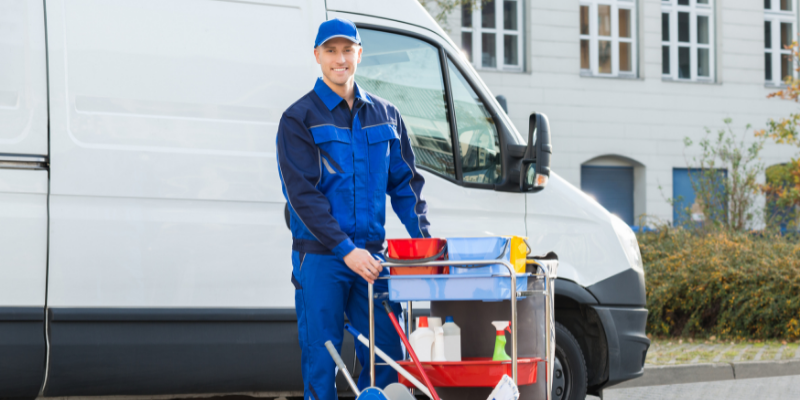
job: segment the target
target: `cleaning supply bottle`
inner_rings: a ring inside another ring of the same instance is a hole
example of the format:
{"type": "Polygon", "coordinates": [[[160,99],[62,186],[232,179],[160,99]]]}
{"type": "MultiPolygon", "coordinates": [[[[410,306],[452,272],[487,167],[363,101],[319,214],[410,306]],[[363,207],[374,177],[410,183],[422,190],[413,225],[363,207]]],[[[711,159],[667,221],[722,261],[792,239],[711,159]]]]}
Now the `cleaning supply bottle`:
{"type": "Polygon", "coordinates": [[[435,336],[433,348],[433,361],[446,361],[445,350],[445,343],[444,332],[442,327],[434,328],[434,334],[435,336]]]}
{"type": "Polygon", "coordinates": [[[417,329],[409,336],[409,341],[420,362],[431,361],[432,359],[432,351],[434,340],[434,333],[428,326],[428,319],[425,315],[418,319],[417,329]]]}
{"type": "Polygon", "coordinates": [[[492,323],[496,329],[496,336],[494,352],[492,360],[495,361],[502,361],[511,360],[511,357],[506,353],[505,348],[506,342],[505,331],[508,330],[510,331],[510,321],[493,321],[492,323]]]}
{"type": "Polygon", "coordinates": [[[437,328],[443,327],[442,326],[442,321],[441,317],[437,317],[429,316],[428,319],[428,324],[430,329],[435,333],[437,328]]]}
{"type": "Polygon", "coordinates": [[[446,361],[461,361],[461,329],[455,324],[452,316],[447,316],[444,324],[442,328],[444,336],[444,352],[446,361]]]}

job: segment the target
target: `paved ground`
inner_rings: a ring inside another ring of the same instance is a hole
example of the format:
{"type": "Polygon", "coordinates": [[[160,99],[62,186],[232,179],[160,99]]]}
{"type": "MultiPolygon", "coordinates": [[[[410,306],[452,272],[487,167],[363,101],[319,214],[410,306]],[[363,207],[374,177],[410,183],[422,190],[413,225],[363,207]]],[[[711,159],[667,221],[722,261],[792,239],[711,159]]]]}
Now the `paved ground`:
{"type": "MultiPolygon", "coordinates": [[[[660,386],[642,387],[623,389],[610,389],[605,391],[603,400],[670,400],[674,399],[687,400],[707,400],[711,399],[728,400],[749,400],[766,399],[775,400],[779,399],[794,400],[800,399],[800,376],[786,376],[787,377],[751,379],[660,386]]],[[[586,400],[599,400],[598,397],[588,396],[586,400]]]]}

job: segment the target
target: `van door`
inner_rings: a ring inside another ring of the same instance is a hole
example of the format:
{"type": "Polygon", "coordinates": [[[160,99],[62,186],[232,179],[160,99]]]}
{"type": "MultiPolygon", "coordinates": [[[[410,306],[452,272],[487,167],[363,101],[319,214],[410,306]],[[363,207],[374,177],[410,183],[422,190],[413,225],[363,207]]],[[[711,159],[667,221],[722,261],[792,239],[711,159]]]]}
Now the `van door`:
{"type": "Polygon", "coordinates": [[[284,203],[275,156],[275,136],[282,111],[312,88],[319,71],[311,52],[317,27],[325,19],[324,0],[263,0],[241,1],[189,0],[47,0],[52,160],[49,299],[50,357],[45,396],[62,396],[271,391],[302,388],[291,273],[291,236],[284,226],[284,203]]]}
{"type": "MultiPolygon", "coordinates": [[[[427,180],[422,194],[428,203],[432,234],[441,237],[504,235],[525,235],[524,194],[493,190],[504,178],[501,143],[504,139],[498,128],[498,121],[479,90],[470,81],[456,60],[434,41],[425,36],[410,32],[365,25],[358,27],[365,50],[356,74],[356,82],[369,92],[389,100],[400,110],[411,140],[418,168],[427,180]]],[[[407,233],[395,216],[387,219],[387,237],[407,237],[407,233]]],[[[358,22],[359,16],[343,15],[358,22]]]]}
{"type": "Polygon", "coordinates": [[[0,397],[35,397],[38,393],[44,377],[46,345],[44,319],[47,260],[47,202],[48,182],[47,159],[48,153],[46,64],[43,2],[35,0],[13,0],[0,2],[0,397]]]}

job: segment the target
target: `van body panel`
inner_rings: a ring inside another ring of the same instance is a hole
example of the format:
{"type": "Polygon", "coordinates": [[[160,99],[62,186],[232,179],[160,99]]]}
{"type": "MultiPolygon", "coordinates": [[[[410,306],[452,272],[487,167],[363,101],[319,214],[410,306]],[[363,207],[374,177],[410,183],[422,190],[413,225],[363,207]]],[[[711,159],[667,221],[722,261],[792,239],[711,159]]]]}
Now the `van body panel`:
{"type": "Polygon", "coordinates": [[[23,154],[48,155],[47,113],[46,51],[43,2],[38,0],[13,0],[0,3],[0,57],[2,63],[0,70],[0,154],[23,154]]]}
{"type": "MultiPolygon", "coordinates": [[[[425,171],[419,171],[425,178],[425,186],[423,193],[429,208],[428,218],[431,223],[430,232],[435,237],[453,237],[499,235],[525,235],[524,217],[524,195],[463,187],[455,184],[435,174],[425,171]]],[[[393,218],[387,218],[387,238],[400,238],[409,236],[395,214],[391,213],[393,218]]],[[[391,210],[391,206],[387,201],[387,210],[391,210]]]]}
{"type": "Polygon", "coordinates": [[[49,297],[49,307],[294,307],[294,291],[289,279],[291,270],[282,259],[290,259],[291,239],[283,219],[283,204],[255,202],[226,203],[196,200],[171,200],[100,197],[53,196],[51,203],[51,227],[49,297]]]}
{"type": "Polygon", "coordinates": [[[582,286],[587,287],[619,273],[631,267],[612,225],[609,213],[596,202],[552,171],[546,189],[534,194],[527,194],[527,214],[526,218],[529,241],[535,255],[554,250],[559,256],[559,278],[575,282],[582,286]]]}
{"type": "Polygon", "coordinates": [[[44,170],[0,169],[0,234],[0,307],[25,307],[29,306],[44,307],[47,275],[47,228],[48,219],[47,208],[48,172],[44,170]]]}
{"type": "Polygon", "coordinates": [[[289,280],[291,235],[284,227],[282,213],[284,205],[275,156],[275,134],[282,111],[312,88],[319,71],[311,53],[316,27],[326,18],[323,1],[298,2],[150,1],[49,0],[47,4],[51,97],[52,198],[50,305],[56,307],[292,307],[293,290],[289,280]]]}

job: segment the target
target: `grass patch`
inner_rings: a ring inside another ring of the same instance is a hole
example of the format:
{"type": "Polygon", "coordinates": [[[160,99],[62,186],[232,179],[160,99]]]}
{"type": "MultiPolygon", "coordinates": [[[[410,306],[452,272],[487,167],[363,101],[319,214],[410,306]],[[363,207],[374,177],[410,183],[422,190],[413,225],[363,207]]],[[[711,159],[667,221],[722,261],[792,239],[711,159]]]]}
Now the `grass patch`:
{"type": "Polygon", "coordinates": [[[796,344],[790,344],[783,350],[782,354],[781,359],[789,359],[793,358],[798,348],[798,344],[794,343],[796,344]]]}
{"type": "Polygon", "coordinates": [[[760,361],[771,361],[776,360],[776,355],[780,355],[781,360],[792,359],[798,348],[798,343],[779,340],[734,342],[728,341],[713,341],[707,340],[690,342],[686,341],[681,342],[667,338],[653,338],[652,343],[647,355],[646,365],[678,365],[691,363],[696,358],[696,363],[712,363],[722,353],[721,358],[715,362],[721,363],[732,362],[740,353],[743,356],[736,362],[753,361],[759,350],[764,349],[760,361]]]}

